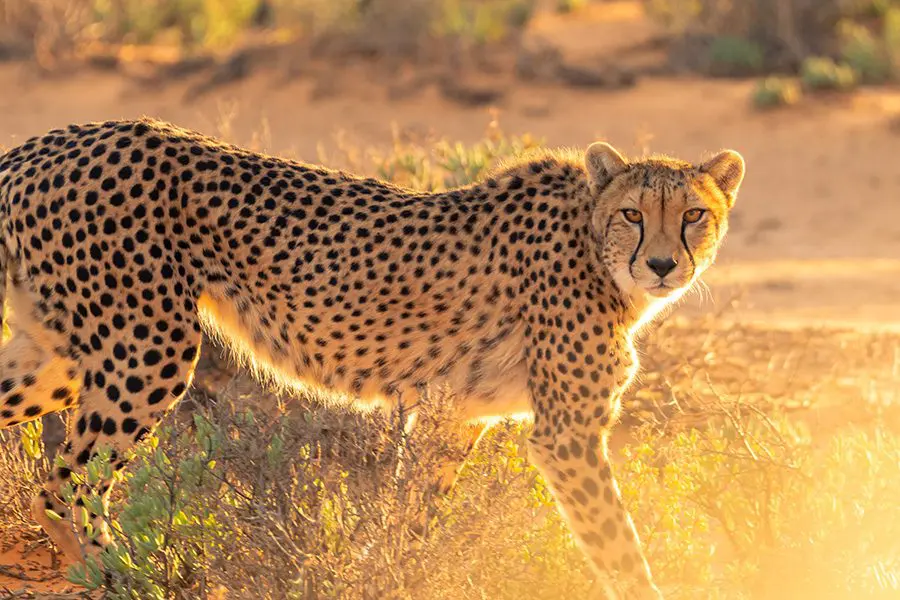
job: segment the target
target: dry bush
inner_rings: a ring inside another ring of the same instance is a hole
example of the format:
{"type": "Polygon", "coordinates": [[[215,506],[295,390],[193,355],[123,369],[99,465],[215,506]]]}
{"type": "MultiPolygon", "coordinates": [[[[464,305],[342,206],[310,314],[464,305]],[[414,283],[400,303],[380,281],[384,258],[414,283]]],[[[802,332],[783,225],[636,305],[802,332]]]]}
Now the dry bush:
{"type": "Polygon", "coordinates": [[[40,484],[49,472],[50,464],[44,453],[40,439],[41,435],[40,420],[30,425],[7,431],[0,431],[0,540],[11,543],[33,528],[34,524],[30,512],[31,499],[38,492],[40,484]]]}
{"type": "Polygon", "coordinates": [[[260,407],[259,395],[226,394],[207,412],[165,429],[140,450],[123,487],[114,520],[119,547],[103,559],[114,578],[108,583],[96,569],[73,572],[73,581],[107,589],[113,598],[193,598],[225,593],[229,598],[510,598],[526,594],[531,598],[558,598],[558,593],[583,594],[589,583],[579,572],[577,553],[543,483],[517,450],[522,428],[510,422],[497,426],[449,499],[433,495],[435,474],[447,459],[460,459],[462,438],[450,395],[440,391],[426,394],[416,403],[417,423],[411,434],[406,433],[404,411],[363,415],[313,404],[296,406],[288,413],[260,407]]]}

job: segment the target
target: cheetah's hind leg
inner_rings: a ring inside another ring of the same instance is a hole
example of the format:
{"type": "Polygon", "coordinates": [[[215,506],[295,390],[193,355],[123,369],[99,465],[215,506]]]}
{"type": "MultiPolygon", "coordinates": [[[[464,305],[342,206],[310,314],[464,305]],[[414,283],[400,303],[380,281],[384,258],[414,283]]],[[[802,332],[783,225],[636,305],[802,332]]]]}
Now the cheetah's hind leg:
{"type": "MultiPolygon", "coordinates": [[[[20,318],[26,313],[16,313],[10,325],[13,337],[0,347],[0,430],[58,411],[73,407],[78,401],[82,380],[79,368],[74,361],[62,356],[47,346],[52,337],[51,332],[41,330],[42,326],[27,318],[20,318]]],[[[48,508],[65,517],[67,511],[59,498],[42,491],[41,496],[32,503],[32,515],[59,548],[68,554],[80,554],[70,530],[66,532],[63,523],[51,520],[47,513],[48,508]]]]}
{"type": "MultiPolygon", "coordinates": [[[[180,400],[190,385],[199,355],[201,336],[199,325],[188,316],[168,331],[167,339],[150,340],[119,349],[126,354],[121,363],[130,365],[125,369],[109,371],[105,368],[106,354],[97,354],[83,358],[81,363],[85,384],[80,394],[79,405],[71,417],[68,438],[43,489],[33,502],[33,515],[66,554],[76,560],[95,556],[114,542],[108,525],[109,500],[115,480],[112,476],[101,477],[90,490],[85,484],[74,485],[74,511],[70,512],[60,499],[60,491],[75,473],[83,473],[88,462],[105,450],[109,452],[110,465],[114,473],[126,467],[129,456],[128,451],[153,431],[168,410],[180,400]],[[82,497],[94,490],[100,496],[102,512],[96,513],[85,505],[82,497]],[[49,508],[64,518],[58,521],[50,520],[46,512],[49,508]],[[137,358],[128,362],[128,353],[137,358]]],[[[150,328],[150,323],[139,323],[135,326],[150,328]]]]}

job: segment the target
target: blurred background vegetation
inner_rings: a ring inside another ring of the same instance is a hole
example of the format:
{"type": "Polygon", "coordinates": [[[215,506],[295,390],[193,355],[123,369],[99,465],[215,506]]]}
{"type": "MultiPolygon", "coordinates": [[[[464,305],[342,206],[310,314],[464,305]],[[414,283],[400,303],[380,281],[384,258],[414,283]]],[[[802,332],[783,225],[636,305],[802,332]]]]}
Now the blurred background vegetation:
{"type": "MultiPolygon", "coordinates": [[[[239,44],[255,30],[268,29],[281,39],[308,39],[337,31],[392,38],[384,47],[409,50],[440,37],[464,38],[479,43],[510,37],[526,26],[543,0],[1,0],[0,5],[0,47],[6,55],[38,55],[43,52],[61,52],[98,41],[123,45],[174,45],[193,51],[220,49],[239,44]],[[377,25],[386,27],[375,31],[366,31],[377,25]]],[[[872,82],[889,78],[900,43],[900,4],[895,0],[643,0],[648,15],[663,26],[680,60],[721,75],[750,75],[776,71],[797,71],[806,58],[823,56],[846,61],[872,82]]],[[[565,14],[583,9],[589,0],[553,0],[550,8],[565,14]]]]}
{"type": "MultiPolygon", "coordinates": [[[[599,78],[567,68],[552,47],[536,50],[520,42],[534,16],[541,10],[574,15],[590,6],[613,5],[617,2],[578,0],[0,0],[0,58],[30,58],[49,71],[78,60],[109,67],[137,56],[157,56],[169,61],[186,61],[198,69],[197,59],[278,47],[285,62],[301,63],[313,56],[337,58],[356,56],[412,60],[419,64],[464,62],[472,54],[516,55],[502,67],[527,77],[556,68],[559,77],[579,83],[599,78]]],[[[847,91],[860,84],[882,84],[896,81],[900,72],[900,3],[896,0],[642,0],[642,8],[660,29],[652,44],[664,50],[665,62],[654,67],[654,72],[691,72],[714,76],[761,78],[752,98],[760,108],[793,103],[804,92],[847,91]]],[[[272,62],[271,51],[262,62],[272,62]]]]}

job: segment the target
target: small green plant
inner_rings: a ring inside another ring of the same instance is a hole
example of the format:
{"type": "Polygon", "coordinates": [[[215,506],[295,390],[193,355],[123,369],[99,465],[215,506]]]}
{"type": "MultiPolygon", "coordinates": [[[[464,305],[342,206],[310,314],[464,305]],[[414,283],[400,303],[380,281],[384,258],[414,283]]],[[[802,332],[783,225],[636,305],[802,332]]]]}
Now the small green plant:
{"type": "MultiPolygon", "coordinates": [[[[467,185],[479,181],[501,162],[540,147],[543,142],[528,135],[510,136],[504,133],[496,121],[492,121],[484,138],[474,144],[468,145],[443,139],[435,141],[433,150],[427,151],[419,144],[402,138],[397,132],[394,136],[394,143],[389,152],[371,152],[375,174],[380,178],[415,189],[426,191],[437,191],[467,185]]],[[[342,152],[346,161],[356,168],[365,169],[366,165],[360,165],[353,152],[345,148],[342,152]]]]}
{"type": "Polygon", "coordinates": [[[447,0],[442,2],[439,16],[433,24],[433,30],[437,35],[457,38],[479,44],[500,40],[523,29],[533,16],[536,0],[496,0],[488,2],[479,2],[471,0],[447,0]]]}
{"type": "MultiPolygon", "coordinates": [[[[172,428],[165,428],[136,448],[133,467],[124,475],[117,474],[117,479],[124,482],[127,501],[115,517],[108,521],[115,545],[104,550],[98,561],[92,558],[85,564],[72,565],[68,574],[70,581],[90,589],[105,588],[111,598],[146,598],[164,600],[176,589],[189,589],[202,579],[217,549],[222,547],[224,533],[215,515],[222,496],[216,492],[222,476],[216,469],[216,458],[222,441],[220,431],[199,414],[194,419],[194,436],[178,436],[172,428]],[[179,447],[183,445],[191,447],[188,453],[179,447]],[[104,576],[104,571],[112,576],[108,582],[104,576]]],[[[108,452],[101,452],[87,464],[83,483],[92,489],[98,482],[113,476],[108,452]]],[[[94,514],[102,514],[100,498],[96,493],[89,493],[82,500],[94,514]]],[[[71,488],[62,493],[69,503],[74,500],[71,488]]],[[[97,535],[97,531],[88,531],[88,536],[97,535]]]]}
{"type": "Polygon", "coordinates": [[[709,48],[709,61],[712,74],[723,76],[744,76],[757,74],[761,72],[764,66],[764,56],[762,47],[755,42],[745,38],[736,36],[721,36],[713,39],[709,48]]]}
{"type": "Polygon", "coordinates": [[[781,77],[768,77],[759,81],[753,90],[752,99],[753,105],[760,109],[767,109],[782,106],[787,106],[795,104],[799,101],[801,94],[800,87],[796,81],[792,79],[781,77]]]}
{"type": "Polygon", "coordinates": [[[831,90],[846,91],[856,87],[856,75],[852,68],[844,64],[839,64],[827,57],[810,57],[803,62],[801,68],[801,78],[804,88],[811,90],[831,90]]]}
{"type": "Polygon", "coordinates": [[[673,46],[677,60],[689,67],[727,76],[767,75],[783,72],[805,58],[838,52],[840,60],[847,63],[857,72],[857,78],[866,83],[881,83],[896,75],[900,48],[891,41],[900,39],[900,16],[896,15],[900,9],[898,0],[814,0],[743,1],[731,0],[647,0],[643,3],[649,17],[657,21],[673,34],[673,46]],[[700,53],[701,41],[712,37],[712,42],[705,56],[700,53]]]}
{"type": "Polygon", "coordinates": [[[442,184],[445,189],[462,186],[481,181],[500,161],[513,158],[542,145],[540,141],[529,136],[511,137],[503,133],[498,124],[493,121],[485,138],[470,147],[460,143],[451,143],[443,140],[436,146],[437,164],[444,173],[442,184]]]}
{"type": "Polygon", "coordinates": [[[587,5],[588,0],[557,0],[556,7],[557,12],[565,14],[574,12],[583,8],[587,5]]]}
{"type": "Polygon", "coordinates": [[[43,431],[43,421],[39,419],[22,425],[21,436],[21,441],[23,449],[27,457],[34,461],[38,461],[42,459],[44,454],[44,448],[42,439],[43,431]]]}

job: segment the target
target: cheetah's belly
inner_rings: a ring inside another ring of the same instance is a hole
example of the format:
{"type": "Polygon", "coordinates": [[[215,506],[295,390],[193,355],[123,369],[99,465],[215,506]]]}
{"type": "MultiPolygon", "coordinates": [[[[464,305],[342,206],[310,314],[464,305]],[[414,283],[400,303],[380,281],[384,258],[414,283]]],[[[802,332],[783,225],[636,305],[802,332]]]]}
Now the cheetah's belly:
{"type": "MultiPolygon", "coordinates": [[[[456,402],[464,418],[470,419],[509,416],[531,411],[528,389],[528,374],[523,354],[519,352],[517,356],[510,359],[499,354],[486,357],[478,367],[481,373],[480,382],[473,387],[470,382],[472,364],[466,364],[449,376],[446,381],[447,386],[456,394],[456,402]]],[[[438,378],[437,383],[443,382],[438,378]]]]}
{"type": "MultiPolygon", "coordinates": [[[[220,295],[206,292],[201,296],[199,307],[207,330],[219,335],[255,373],[290,388],[319,389],[335,401],[369,407],[374,405],[393,406],[399,402],[414,403],[425,384],[433,390],[446,389],[452,392],[463,419],[477,419],[526,412],[530,409],[524,358],[522,327],[503,320],[494,327],[488,327],[477,337],[447,338],[440,354],[431,357],[425,345],[413,343],[408,349],[374,354],[384,356],[384,360],[374,359],[371,352],[361,357],[350,351],[340,365],[329,360],[317,360],[318,347],[279,344],[269,329],[252,326],[260,320],[251,307],[243,311],[220,295]]],[[[389,338],[384,344],[392,345],[389,338]]]]}

